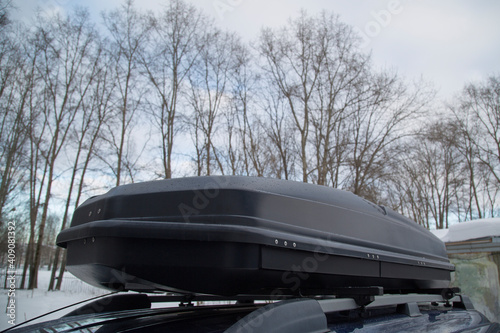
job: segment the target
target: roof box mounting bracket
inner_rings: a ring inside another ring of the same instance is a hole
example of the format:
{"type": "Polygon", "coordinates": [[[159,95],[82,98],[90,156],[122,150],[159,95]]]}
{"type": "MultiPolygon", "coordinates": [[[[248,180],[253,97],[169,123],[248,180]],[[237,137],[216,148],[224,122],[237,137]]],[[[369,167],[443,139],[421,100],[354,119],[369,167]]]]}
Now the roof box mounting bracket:
{"type": "Polygon", "coordinates": [[[355,287],[343,288],[335,290],[334,294],[338,297],[347,298],[351,298],[355,301],[358,306],[363,307],[371,303],[375,300],[375,296],[379,296],[384,294],[384,290],[383,287],[375,286],[370,287],[355,287]]]}

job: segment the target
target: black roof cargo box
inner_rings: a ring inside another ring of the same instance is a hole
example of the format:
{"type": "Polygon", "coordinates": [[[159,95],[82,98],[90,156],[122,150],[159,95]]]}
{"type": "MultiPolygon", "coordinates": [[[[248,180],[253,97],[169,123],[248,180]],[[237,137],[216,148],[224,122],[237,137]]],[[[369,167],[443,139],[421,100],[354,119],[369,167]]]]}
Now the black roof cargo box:
{"type": "Polygon", "coordinates": [[[448,286],[453,265],[448,261],[444,244],[430,232],[412,221],[386,208],[378,206],[347,192],[321,186],[290,181],[238,176],[214,176],[173,179],[118,186],[105,194],[91,198],[76,209],[70,227],[58,234],[57,245],[67,248],[67,267],[70,272],[90,284],[116,290],[167,291],[221,295],[333,294],[342,288],[380,286],[385,292],[398,291],[440,290],[448,286]]]}

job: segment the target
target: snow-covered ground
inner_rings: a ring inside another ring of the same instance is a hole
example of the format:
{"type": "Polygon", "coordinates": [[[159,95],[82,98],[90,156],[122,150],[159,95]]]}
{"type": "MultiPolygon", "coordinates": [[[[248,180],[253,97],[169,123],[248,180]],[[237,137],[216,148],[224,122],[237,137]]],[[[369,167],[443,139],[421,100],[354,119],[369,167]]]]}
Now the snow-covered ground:
{"type": "MultiPolygon", "coordinates": [[[[47,291],[51,272],[43,269],[39,271],[38,289],[32,290],[23,290],[17,289],[15,292],[15,302],[16,306],[15,310],[16,318],[15,323],[18,324],[47,313],[54,310],[99,296],[109,294],[110,291],[93,287],[80,280],[68,272],[65,273],[61,289],[61,291],[47,291]]],[[[0,331],[13,326],[9,322],[10,319],[7,312],[8,294],[8,290],[3,289],[5,275],[3,269],[0,273],[0,308],[2,312],[0,322],[0,331]]],[[[33,321],[28,324],[30,324],[59,318],[82,305],[81,304],[74,307],[62,310],[33,321]]],[[[178,306],[178,302],[153,303],[151,308],[174,307],[178,306]]],[[[233,302],[227,301],[215,301],[213,302],[203,302],[204,305],[215,304],[227,304],[233,302]]],[[[21,281],[17,281],[18,286],[21,281]]]]}
{"type": "MultiPolygon", "coordinates": [[[[32,290],[23,290],[17,289],[15,292],[15,308],[16,324],[20,323],[59,308],[100,295],[109,293],[109,291],[93,287],[87,284],[66,272],[62,284],[61,291],[47,291],[51,272],[45,269],[39,270],[39,278],[38,289],[32,290]]],[[[8,290],[3,289],[5,275],[2,274],[0,294],[0,308],[2,313],[0,321],[0,331],[12,326],[9,322],[10,318],[6,312],[8,299],[8,290]]],[[[58,318],[73,309],[69,309],[43,318],[41,321],[58,318]]]]}

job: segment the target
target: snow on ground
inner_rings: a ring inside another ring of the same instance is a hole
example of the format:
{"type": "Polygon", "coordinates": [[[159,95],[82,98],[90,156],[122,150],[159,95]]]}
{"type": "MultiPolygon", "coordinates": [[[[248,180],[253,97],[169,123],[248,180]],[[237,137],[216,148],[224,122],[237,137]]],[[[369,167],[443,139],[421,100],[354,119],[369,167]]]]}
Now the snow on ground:
{"type": "Polygon", "coordinates": [[[500,218],[491,218],[487,219],[482,219],[469,221],[451,225],[449,229],[445,230],[433,230],[432,232],[444,242],[446,243],[451,242],[459,242],[469,240],[495,236],[500,236],[500,218]]]}
{"type": "MultiPolygon", "coordinates": [[[[67,272],[65,273],[61,289],[61,291],[47,291],[51,272],[45,269],[39,271],[39,278],[38,288],[34,290],[25,290],[15,289],[15,306],[16,324],[20,323],[59,308],[100,295],[109,293],[109,291],[93,287],[83,282],[67,272]]],[[[12,326],[9,322],[10,319],[7,314],[8,290],[3,289],[5,274],[1,274],[0,305],[1,312],[0,323],[0,331],[12,326]]],[[[75,309],[73,308],[42,318],[42,321],[59,318],[70,311],[75,309]]],[[[17,285],[20,283],[20,277],[18,277],[17,285]]]]}
{"type": "MultiPolygon", "coordinates": [[[[61,289],[61,291],[47,291],[51,272],[43,269],[39,271],[39,278],[38,288],[34,290],[24,290],[16,289],[15,293],[16,315],[16,319],[15,323],[18,324],[47,313],[54,310],[99,296],[109,294],[110,291],[94,287],[87,284],[77,278],[68,272],[65,273],[61,289]]],[[[2,313],[0,320],[0,331],[12,327],[9,323],[10,318],[7,315],[8,290],[3,289],[5,278],[4,270],[0,270],[0,308],[2,313]]],[[[29,323],[30,324],[59,318],[82,305],[82,304],[48,315],[29,323]]],[[[178,306],[178,302],[153,303],[151,308],[174,307],[178,306]]],[[[228,304],[233,302],[219,301],[212,302],[201,302],[205,305],[214,304],[228,304]]],[[[20,276],[17,282],[18,287],[20,283],[20,276]]]]}

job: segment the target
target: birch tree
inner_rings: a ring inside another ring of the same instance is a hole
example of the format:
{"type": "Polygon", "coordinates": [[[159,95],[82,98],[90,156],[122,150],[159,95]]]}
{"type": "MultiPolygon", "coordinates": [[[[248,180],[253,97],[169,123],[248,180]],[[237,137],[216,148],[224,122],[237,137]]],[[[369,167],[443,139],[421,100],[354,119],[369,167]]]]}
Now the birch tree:
{"type": "Polygon", "coordinates": [[[43,120],[47,125],[46,140],[41,148],[45,159],[46,179],[40,222],[38,226],[38,239],[34,255],[34,260],[30,272],[29,289],[37,288],[37,280],[46,223],[52,191],[52,187],[56,171],[56,161],[65,144],[72,125],[80,109],[84,97],[90,84],[94,68],[88,61],[88,56],[95,38],[95,32],[89,22],[89,13],[78,9],[74,14],[65,18],[58,15],[47,20],[39,17],[38,34],[39,38],[38,42],[42,44],[41,53],[37,67],[37,71],[44,85],[43,95],[44,99],[43,120]]]}
{"type": "Polygon", "coordinates": [[[25,178],[22,172],[28,134],[26,125],[29,117],[27,105],[29,101],[29,96],[34,80],[31,66],[29,60],[22,55],[22,45],[14,40],[15,32],[0,37],[0,135],[0,227],[2,227],[5,207],[16,188],[24,182],[25,178]]]}
{"type": "MultiPolygon", "coordinates": [[[[89,91],[85,94],[81,93],[84,97],[81,104],[81,109],[76,118],[68,138],[66,153],[69,157],[68,165],[71,170],[60,231],[64,230],[67,226],[72,209],[76,209],[80,202],[85,183],[85,179],[90,163],[96,155],[96,147],[101,141],[102,131],[109,118],[111,111],[114,82],[110,68],[110,57],[103,49],[101,41],[96,40],[94,45],[89,55],[89,62],[91,82],[89,86],[79,87],[89,91]]],[[[64,275],[65,255],[60,266],[62,248],[57,247],[55,251],[51,275],[48,290],[60,290],[61,283],[64,275]]]]}

